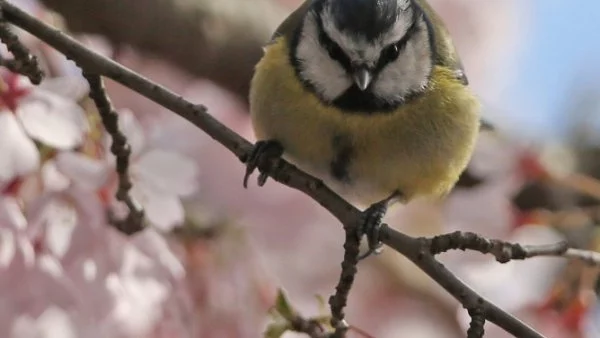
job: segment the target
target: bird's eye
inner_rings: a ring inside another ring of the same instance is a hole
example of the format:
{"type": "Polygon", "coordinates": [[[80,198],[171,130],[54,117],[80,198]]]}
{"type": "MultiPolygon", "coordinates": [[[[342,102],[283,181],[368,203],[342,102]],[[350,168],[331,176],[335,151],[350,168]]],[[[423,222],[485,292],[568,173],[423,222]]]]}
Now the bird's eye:
{"type": "Polygon", "coordinates": [[[399,55],[400,49],[397,43],[395,43],[385,48],[383,52],[382,51],[382,56],[385,61],[388,62],[394,61],[399,55]]]}

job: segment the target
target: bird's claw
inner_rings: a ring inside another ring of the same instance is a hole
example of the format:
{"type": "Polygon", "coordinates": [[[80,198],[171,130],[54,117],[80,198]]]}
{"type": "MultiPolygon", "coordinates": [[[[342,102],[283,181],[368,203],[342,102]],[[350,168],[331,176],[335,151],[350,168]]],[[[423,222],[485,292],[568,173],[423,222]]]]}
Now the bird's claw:
{"type": "Polygon", "coordinates": [[[257,141],[248,157],[244,161],[246,164],[246,170],[243,181],[244,188],[247,188],[248,179],[253,172],[258,168],[260,172],[258,179],[258,185],[263,186],[267,180],[273,160],[280,158],[283,153],[283,147],[278,141],[270,140],[264,141],[257,141]]]}
{"type": "Polygon", "coordinates": [[[359,237],[366,236],[368,243],[368,251],[358,257],[358,260],[362,260],[373,254],[380,254],[382,249],[382,244],[379,238],[379,234],[382,224],[382,220],[388,209],[388,200],[383,200],[385,201],[378,202],[372,205],[363,212],[364,217],[364,221],[361,228],[359,228],[359,237]]]}

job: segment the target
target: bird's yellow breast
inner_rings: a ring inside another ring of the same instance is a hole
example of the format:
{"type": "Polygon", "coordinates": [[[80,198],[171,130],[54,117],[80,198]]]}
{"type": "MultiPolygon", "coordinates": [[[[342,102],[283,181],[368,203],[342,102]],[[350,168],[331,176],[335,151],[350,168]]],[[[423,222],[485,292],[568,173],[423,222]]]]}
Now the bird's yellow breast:
{"type": "Polygon", "coordinates": [[[479,126],[479,104],[473,94],[457,80],[451,70],[436,66],[432,71],[430,84],[424,93],[391,112],[370,114],[344,112],[333,106],[325,104],[299,81],[289,59],[289,52],[285,38],[279,38],[266,48],[264,56],[258,64],[251,84],[250,103],[252,120],[256,136],[260,140],[275,139],[282,143],[285,150],[285,157],[303,169],[324,180],[335,190],[352,200],[368,204],[375,202],[398,190],[408,199],[418,195],[442,195],[450,190],[467,164],[473,149],[479,126]]]}

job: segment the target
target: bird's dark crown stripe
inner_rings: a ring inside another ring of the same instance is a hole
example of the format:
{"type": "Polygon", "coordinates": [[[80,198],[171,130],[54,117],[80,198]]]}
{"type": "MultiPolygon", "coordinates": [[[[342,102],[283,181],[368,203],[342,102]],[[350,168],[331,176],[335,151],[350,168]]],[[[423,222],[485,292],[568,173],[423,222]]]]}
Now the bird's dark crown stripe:
{"type": "MultiPolygon", "coordinates": [[[[402,51],[405,47],[407,43],[416,33],[420,31],[418,24],[419,19],[419,15],[423,15],[417,9],[413,9],[413,14],[411,18],[411,22],[406,32],[401,39],[389,45],[387,48],[389,48],[395,45],[402,51]]],[[[387,60],[381,55],[376,66],[376,73],[385,67],[391,60],[387,60]]]]}
{"type": "Polygon", "coordinates": [[[398,0],[331,0],[331,9],[336,26],[342,30],[352,34],[362,36],[368,39],[375,39],[394,25],[401,10],[398,5],[398,0]]]}

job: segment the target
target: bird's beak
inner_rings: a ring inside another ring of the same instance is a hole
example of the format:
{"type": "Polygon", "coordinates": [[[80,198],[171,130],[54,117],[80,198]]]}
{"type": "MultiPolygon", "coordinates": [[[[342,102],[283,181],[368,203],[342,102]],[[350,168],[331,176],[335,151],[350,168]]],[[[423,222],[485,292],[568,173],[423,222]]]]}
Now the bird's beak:
{"type": "Polygon", "coordinates": [[[365,67],[359,67],[354,70],[353,77],[354,80],[359,89],[363,91],[366,90],[371,82],[372,78],[371,72],[365,67]]]}

